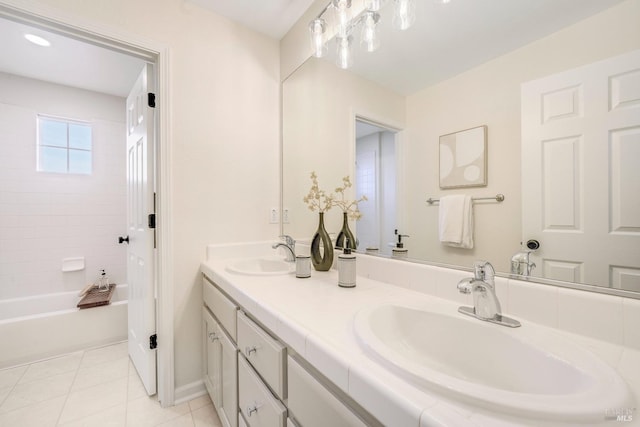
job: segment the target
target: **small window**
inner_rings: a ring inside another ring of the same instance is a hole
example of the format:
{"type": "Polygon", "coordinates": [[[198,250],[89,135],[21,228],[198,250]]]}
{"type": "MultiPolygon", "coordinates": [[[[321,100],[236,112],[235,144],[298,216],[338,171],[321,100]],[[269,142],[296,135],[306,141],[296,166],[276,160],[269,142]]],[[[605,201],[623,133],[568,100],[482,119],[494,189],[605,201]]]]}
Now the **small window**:
{"type": "Polygon", "coordinates": [[[38,171],[77,174],[92,174],[92,132],[90,123],[39,116],[38,121],[38,171]]]}

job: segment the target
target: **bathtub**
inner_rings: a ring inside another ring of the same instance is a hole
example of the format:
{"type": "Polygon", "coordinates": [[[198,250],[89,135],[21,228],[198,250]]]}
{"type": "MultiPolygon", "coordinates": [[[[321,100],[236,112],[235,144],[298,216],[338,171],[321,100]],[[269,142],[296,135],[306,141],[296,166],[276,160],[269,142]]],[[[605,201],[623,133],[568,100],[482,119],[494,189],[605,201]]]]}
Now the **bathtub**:
{"type": "Polygon", "coordinates": [[[127,309],[128,289],[127,285],[118,285],[109,305],[79,310],[76,306],[79,299],[77,291],[42,295],[15,299],[0,300],[0,368],[31,362],[83,349],[127,340],[127,309]]]}

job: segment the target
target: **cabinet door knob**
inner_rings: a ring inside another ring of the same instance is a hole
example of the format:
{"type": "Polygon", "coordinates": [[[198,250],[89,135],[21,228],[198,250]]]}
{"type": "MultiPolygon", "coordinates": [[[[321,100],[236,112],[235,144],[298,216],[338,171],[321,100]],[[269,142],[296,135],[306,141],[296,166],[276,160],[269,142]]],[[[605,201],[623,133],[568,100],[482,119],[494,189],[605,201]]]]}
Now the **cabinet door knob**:
{"type": "Polygon", "coordinates": [[[248,357],[250,357],[252,353],[258,352],[256,346],[250,346],[252,347],[247,346],[245,349],[245,355],[248,357]]]}
{"type": "Polygon", "coordinates": [[[212,333],[209,333],[209,337],[211,341],[212,342],[213,342],[219,339],[214,332],[210,332],[212,333]]]}
{"type": "Polygon", "coordinates": [[[248,417],[251,417],[253,413],[256,413],[261,406],[261,405],[260,405],[256,403],[252,406],[247,407],[247,413],[248,417]]]}

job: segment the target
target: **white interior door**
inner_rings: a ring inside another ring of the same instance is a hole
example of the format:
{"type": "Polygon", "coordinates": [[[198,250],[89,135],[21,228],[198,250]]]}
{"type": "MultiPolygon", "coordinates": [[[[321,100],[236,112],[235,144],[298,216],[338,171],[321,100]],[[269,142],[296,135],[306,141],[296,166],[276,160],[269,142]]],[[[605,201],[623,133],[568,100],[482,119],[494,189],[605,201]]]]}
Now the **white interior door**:
{"type": "Polygon", "coordinates": [[[150,337],[156,333],[156,302],[154,272],[154,229],[150,228],[149,215],[154,213],[154,160],[153,150],[154,110],[148,104],[148,94],[152,84],[151,66],[147,65],[142,71],[127,99],[127,217],[129,242],[127,254],[127,270],[129,290],[128,311],[128,343],[129,355],[149,395],[156,394],[156,350],[151,348],[150,337]]]}
{"type": "Polygon", "coordinates": [[[541,243],[540,250],[533,254],[536,264],[535,275],[561,280],[574,281],[636,291],[640,291],[640,150],[640,50],[527,83],[522,85],[522,132],[523,240],[536,239],[541,243]]]}

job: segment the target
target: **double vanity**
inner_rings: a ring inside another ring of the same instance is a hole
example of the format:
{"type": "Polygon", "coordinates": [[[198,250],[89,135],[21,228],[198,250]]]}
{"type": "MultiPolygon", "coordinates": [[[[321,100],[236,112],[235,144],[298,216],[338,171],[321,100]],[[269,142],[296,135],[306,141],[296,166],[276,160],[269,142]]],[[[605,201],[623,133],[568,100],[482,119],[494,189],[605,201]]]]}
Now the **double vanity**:
{"type": "Polygon", "coordinates": [[[518,285],[505,278],[497,278],[491,293],[511,321],[522,325],[491,323],[459,311],[460,306],[472,306],[486,296],[479,265],[473,273],[358,254],[358,273],[356,289],[339,288],[337,271],[313,272],[311,278],[296,279],[293,265],[271,247],[271,241],[243,244],[209,246],[201,268],[203,275],[203,350],[204,382],[225,426],[401,426],[479,426],[516,425],[537,426],[612,425],[612,421],[627,421],[624,425],[636,425],[640,416],[636,415],[640,359],[640,351],[535,323],[509,307],[511,289],[514,296],[518,285]]]}

